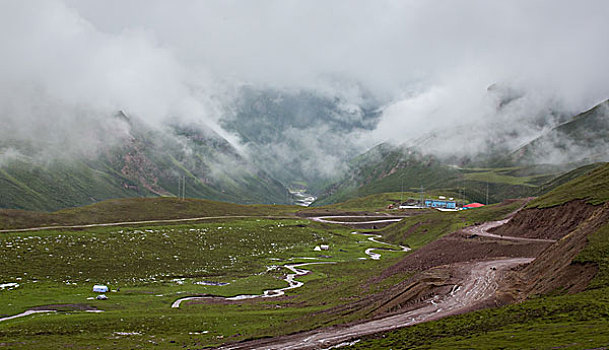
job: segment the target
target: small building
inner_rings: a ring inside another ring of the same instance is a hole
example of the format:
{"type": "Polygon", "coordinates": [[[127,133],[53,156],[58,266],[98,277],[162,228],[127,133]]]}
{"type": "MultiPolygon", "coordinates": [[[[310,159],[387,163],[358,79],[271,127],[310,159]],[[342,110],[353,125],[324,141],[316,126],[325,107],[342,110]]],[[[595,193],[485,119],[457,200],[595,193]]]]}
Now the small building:
{"type": "Polygon", "coordinates": [[[456,209],[457,206],[455,201],[446,200],[426,199],[424,202],[425,206],[429,208],[441,208],[452,209],[456,209]]]}
{"type": "Polygon", "coordinates": [[[469,203],[471,204],[464,205],[463,208],[465,209],[469,209],[481,207],[485,206],[484,204],[478,203],[469,203]]]}
{"type": "Polygon", "coordinates": [[[106,293],[110,290],[109,289],[107,286],[103,285],[94,285],[93,288],[93,292],[100,293],[106,293]]]}

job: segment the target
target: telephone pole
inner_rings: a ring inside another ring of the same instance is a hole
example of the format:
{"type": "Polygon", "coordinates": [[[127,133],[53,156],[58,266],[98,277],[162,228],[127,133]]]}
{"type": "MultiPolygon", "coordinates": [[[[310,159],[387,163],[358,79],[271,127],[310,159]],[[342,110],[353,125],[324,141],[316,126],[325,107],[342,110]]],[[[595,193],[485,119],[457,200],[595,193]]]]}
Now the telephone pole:
{"type": "Polygon", "coordinates": [[[185,176],[183,176],[182,179],[182,200],[186,199],[185,198],[185,176]]]}
{"type": "Polygon", "coordinates": [[[486,183],[486,200],[485,205],[488,205],[489,188],[488,180],[486,183]]]}
{"type": "Polygon", "coordinates": [[[177,199],[178,198],[181,198],[181,177],[178,176],[178,184],[177,188],[178,190],[176,194],[177,199]]]}
{"type": "Polygon", "coordinates": [[[403,175],[401,178],[401,194],[400,205],[404,204],[403,203],[403,175]]]}

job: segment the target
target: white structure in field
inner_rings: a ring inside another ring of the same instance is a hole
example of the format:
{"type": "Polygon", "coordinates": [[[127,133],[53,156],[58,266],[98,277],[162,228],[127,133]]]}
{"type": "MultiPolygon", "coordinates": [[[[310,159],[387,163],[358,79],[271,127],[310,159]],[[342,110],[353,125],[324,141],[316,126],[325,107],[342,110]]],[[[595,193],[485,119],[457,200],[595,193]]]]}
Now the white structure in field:
{"type": "Polygon", "coordinates": [[[93,292],[101,293],[105,293],[109,291],[109,288],[107,286],[103,285],[94,285],[93,288],[93,292]]]}

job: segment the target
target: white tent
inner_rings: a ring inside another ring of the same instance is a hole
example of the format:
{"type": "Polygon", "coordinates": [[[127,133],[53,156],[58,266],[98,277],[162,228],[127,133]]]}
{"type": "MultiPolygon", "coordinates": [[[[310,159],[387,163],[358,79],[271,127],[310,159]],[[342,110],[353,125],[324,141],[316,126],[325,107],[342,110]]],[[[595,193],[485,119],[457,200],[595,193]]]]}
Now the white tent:
{"type": "Polygon", "coordinates": [[[93,288],[93,292],[101,293],[105,293],[109,291],[109,288],[107,286],[103,285],[94,285],[93,288]]]}

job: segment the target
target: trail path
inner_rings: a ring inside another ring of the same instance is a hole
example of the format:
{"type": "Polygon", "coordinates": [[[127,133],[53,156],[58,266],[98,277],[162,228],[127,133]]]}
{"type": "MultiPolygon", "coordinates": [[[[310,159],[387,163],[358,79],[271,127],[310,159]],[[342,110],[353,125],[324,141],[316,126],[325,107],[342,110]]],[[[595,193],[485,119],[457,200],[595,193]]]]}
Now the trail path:
{"type": "MultiPolygon", "coordinates": [[[[427,300],[427,304],[415,310],[357,323],[330,327],[274,338],[249,341],[227,345],[219,348],[224,350],[247,349],[329,349],[338,344],[347,345],[363,336],[413,325],[424,322],[435,320],[469,310],[476,305],[493,297],[498,288],[498,282],[505,272],[519,265],[530,263],[534,258],[514,258],[510,259],[491,260],[454,265],[466,276],[460,283],[454,285],[450,293],[427,300]]],[[[487,232],[488,229],[504,224],[509,220],[502,220],[469,227],[465,230],[478,235],[499,239],[537,242],[541,241],[553,242],[553,240],[545,240],[495,235],[487,232]]]]}
{"type": "Polygon", "coordinates": [[[129,221],[105,223],[84,224],[78,225],[67,225],[47,226],[18,229],[6,229],[0,230],[0,233],[5,232],[21,232],[45,230],[60,229],[65,229],[102,227],[106,227],[128,225],[150,224],[163,223],[185,222],[196,221],[221,219],[244,218],[266,218],[273,219],[296,218],[292,216],[275,216],[253,215],[249,216],[243,215],[236,215],[234,216],[211,216],[191,218],[173,219],[161,219],[153,220],[133,221],[129,221]]]}
{"type": "Polygon", "coordinates": [[[397,222],[402,220],[405,217],[399,216],[321,216],[317,217],[311,217],[310,219],[317,222],[338,224],[349,225],[358,225],[380,223],[397,222]],[[328,218],[338,218],[342,219],[355,218],[361,218],[363,217],[372,219],[376,220],[364,221],[342,221],[328,220],[328,218]]]}
{"type": "Polygon", "coordinates": [[[429,300],[427,305],[412,311],[351,325],[332,327],[275,338],[234,344],[225,346],[219,349],[319,349],[345,342],[367,335],[391,330],[424,322],[435,320],[467,310],[476,304],[492,297],[497,289],[498,276],[513,267],[531,262],[532,258],[516,258],[511,259],[477,262],[464,265],[460,268],[469,272],[468,276],[459,284],[454,286],[451,292],[445,296],[429,300]]]}
{"type": "Polygon", "coordinates": [[[464,229],[464,232],[474,234],[480,236],[488,237],[498,239],[510,240],[514,241],[537,242],[550,242],[548,243],[556,242],[556,240],[550,239],[541,239],[521,237],[508,236],[498,235],[487,232],[492,228],[500,226],[508,222],[510,219],[504,219],[506,220],[486,222],[482,224],[478,225],[470,226],[464,229]]]}

